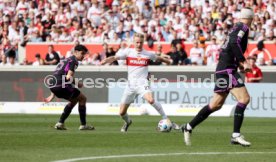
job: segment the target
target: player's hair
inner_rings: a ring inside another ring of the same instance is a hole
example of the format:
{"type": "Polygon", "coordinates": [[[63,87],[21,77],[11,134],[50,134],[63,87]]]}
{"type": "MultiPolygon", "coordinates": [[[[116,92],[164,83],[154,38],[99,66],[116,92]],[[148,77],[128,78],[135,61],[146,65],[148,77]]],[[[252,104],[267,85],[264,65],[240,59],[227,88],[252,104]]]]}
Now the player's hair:
{"type": "Polygon", "coordinates": [[[254,17],[254,13],[252,9],[248,7],[244,7],[246,8],[242,8],[240,14],[240,18],[243,19],[253,19],[254,17]]]}
{"type": "Polygon", "coordinates": [[[80,45],[76,45],[74,49],[76,51],[80,51],[86,53],[88,52],[88,50],[84,45],[78,44],[80,45]]]}
{"type": "Polygon", "coordinates": [[[134,37],[137,37],[143,40],[144,40],[144,34],[140,33],[136,33],[135,32],[134,37]]]}

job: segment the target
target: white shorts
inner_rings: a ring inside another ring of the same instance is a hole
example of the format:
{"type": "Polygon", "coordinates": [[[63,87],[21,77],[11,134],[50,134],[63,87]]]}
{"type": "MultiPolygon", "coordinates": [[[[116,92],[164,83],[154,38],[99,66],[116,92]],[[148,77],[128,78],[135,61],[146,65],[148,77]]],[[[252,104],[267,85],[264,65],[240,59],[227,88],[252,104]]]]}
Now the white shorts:
{"type": "Polygon", "coordinates": [[[121,104],[130,104],[134,102],[135,98],[139,95],[142,97],[147,93],[152,93],[152,91],[149,85],[148,84],[144,84],[144,85],[135,86],[127,85],[126,89],[125,89],[121,100],[121,104]]]}

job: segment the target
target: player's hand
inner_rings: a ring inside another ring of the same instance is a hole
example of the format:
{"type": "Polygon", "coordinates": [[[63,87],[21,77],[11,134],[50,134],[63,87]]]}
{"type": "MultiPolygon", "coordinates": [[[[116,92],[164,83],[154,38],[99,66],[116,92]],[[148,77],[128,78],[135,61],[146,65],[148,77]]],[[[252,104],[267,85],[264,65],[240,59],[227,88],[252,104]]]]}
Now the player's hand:
{"type": "Polygon", "coordinates": [[[164,58],[168,60],[167,65],[172,65],[173,64],[173,60],[171,59],[164,58]]]}
{"type": "Polygon", "coordinates": [[[99,65],[103,65],[107,62],[105,60],[102,60],[99,65]]]}
{"type": "Polygon", "coordinates": [[[78,88],[82,88],[83,87],[83,83],[81,82],[78,83],[78,88]]]}
{"type": "Polygon", "coordinates": [[[55,97],[55,96],[52,92],[49,97],[48,95],[48,97],[43,99],[44,102],[47,103],[51,102],[55,97]]]}

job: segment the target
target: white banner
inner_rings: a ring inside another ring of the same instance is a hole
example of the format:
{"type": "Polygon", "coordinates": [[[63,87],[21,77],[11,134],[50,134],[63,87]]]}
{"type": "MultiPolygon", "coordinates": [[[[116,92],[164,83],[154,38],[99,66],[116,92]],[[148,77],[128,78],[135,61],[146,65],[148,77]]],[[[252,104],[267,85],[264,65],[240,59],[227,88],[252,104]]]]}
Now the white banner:
{"type": "MultiPolygon", "coordinates": [[[[11,113],[34,114],[61,114],[64,108],[67,103],[63,102],[44,103],[40,102],[0,102],[0,113],[11,113]]],[[[204,105],[186,104],[162,104],[164,110],[168,116],[195,116],[198,112],[204,105]]],[[[99,103],[87,103],[87,114],[92,115],[119,115],[119,104],[99,103]]],[[[149,104],[132,104],[128,110],[129,115],[159,115],[157,111],[149,104]]],[[[212,114],[212,116],[231,116],[234,109],[234,105],[223,105],[222,109],[212,114]]],[[[76,105],[71,114],[78,114],[78,109],[76,105]]]]}

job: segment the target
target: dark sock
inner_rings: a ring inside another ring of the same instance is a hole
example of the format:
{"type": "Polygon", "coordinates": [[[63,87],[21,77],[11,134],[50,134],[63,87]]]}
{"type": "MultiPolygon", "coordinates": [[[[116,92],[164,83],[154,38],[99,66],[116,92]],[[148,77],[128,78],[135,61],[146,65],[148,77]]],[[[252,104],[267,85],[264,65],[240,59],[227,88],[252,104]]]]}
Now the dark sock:
{"type": "Polygon", "coordinates": [[[234,133],[240,133],[240,129],[242,125],[244,116],[244,112],[246,108],[247,105],[242,103],[238,103],[235,110],[234,117],[234,133]]]}
{"type": "Polygon", "coordinates": [[[71,112],[74,106],[73,105],[69,103],[69,104],[66,105],[62,114],[61,115],[59,122],[62,123],[64,123],[66,119],[67,119],[71,112]]]}
{"type": "Polygon", "coordinates": [[[79,113],[81,125],[86,125],[86,106],[84,105],[79,105],[79,113]]]}
{"type": "Polygon", "coordinates": [[[193,128],[194,128],[203,121],[213,112],[210,108],[209,105],[207,105],[203,107],[199,112],[192,120],[193,121],[189,122],[189,125],[193,128]]]}

